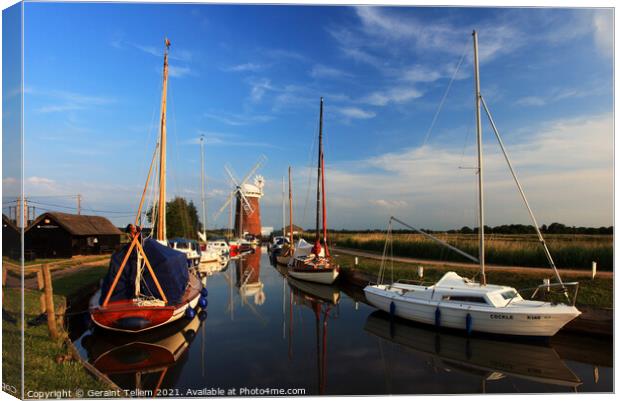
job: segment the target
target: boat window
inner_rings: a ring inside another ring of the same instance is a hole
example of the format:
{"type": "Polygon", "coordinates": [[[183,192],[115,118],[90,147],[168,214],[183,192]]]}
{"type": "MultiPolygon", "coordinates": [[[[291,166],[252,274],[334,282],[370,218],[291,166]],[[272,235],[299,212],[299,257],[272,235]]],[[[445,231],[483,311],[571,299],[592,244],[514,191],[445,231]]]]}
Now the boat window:
{"type": "Polygon", "coordinates": [[[518,295],[516,291],[514,290],[508,290],[501,293],[502,296],[505,300],[509,300],[517,296],[518,295]]]}
{"type": "Polygon", "coordinates": [[[486,303],[486,301],[484,298],[475,296],[443,296],[442,300],[447,301],[463,302],[476,303],[486,303]]]}

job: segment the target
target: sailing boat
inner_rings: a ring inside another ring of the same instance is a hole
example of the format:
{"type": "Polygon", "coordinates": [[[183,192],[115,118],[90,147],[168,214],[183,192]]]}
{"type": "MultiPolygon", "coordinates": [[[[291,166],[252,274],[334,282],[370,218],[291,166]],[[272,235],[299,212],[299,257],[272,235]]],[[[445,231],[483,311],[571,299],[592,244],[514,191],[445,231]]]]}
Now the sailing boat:
{"type": "Polygon", "coordinates": [[[295,278],[325,284],[331,284],[335,281],[339,274],[339,266],[332,262],[329,252],[327,240],[327,222],[325,198],[325,187],[324,160],[322,136],[323,120],[323,99],[321,96],[320,105],[319,134],[317,176],[317,198],[315,242],[313,247],[301,238],[297,245],[293,257],[288,266],[289,275],[295,278]],[[322,215],[322,239],[319,224],[319,219],[322,215]]]}
{"type": "Polygon", "coordinates": [[[206,230],[207,223],[206,216],[205,180],[204,173],[204,137],[202,134],[200,138],[201,156],[201,203],[202,209],[203,229],[202,233],[197,233],[203,243],[200,248],[200,264],[198,267],[198,272],[205,272],[208,270],[205,264],[210,263],[220,263],[220,253],[211,247],[209,245],[206,230]]]}
{"type": "MultiPolygon", "coordinates": [[[[548,337],[554,335],[566,324],[582,313],[575,307],[576,290],[571,303],[555,303],[523,299],[516,289],[507,286],[486,284],[484,249],[484,214],[483,191],[482,138],[480,104],[484,107],[516,184],[527,208],[546,256],[555,273],[558,283],[540,285],[531,297],[533,298],[540,292],[550,292],[558,287],[569,302],[568,287],[573,286],[577,289],[578,283],[564,283],[561,279],[525,195],[513,169],[493,120],[480,92],[477,33],[473,31],[474,53],[475,101],[477,128],[479,232],[479,255],[478,259],[452,247],[433,237],[436,240],[480,264],[480,284],[451,272],[447,272],[438,282],[431,286],[417,285],[400,281],[390,284],[382,284],[384,264],[379,275],[381,283],[365,286],[364,291],[369,303],[382,310],[403,318],[440,327],[463,329],[469,333],[473,331],[507,335],[548,337]]],[[[388,233],[390,233],[392,221],[402,222],[391,217],[388,233]]]]}
{"type": "MultiPolygon", "coordinates": [[[[277,263],[284,265],[288,265],[292,258],[294,253],[293,223],[292,195],[292,186],[291,169],[290,165],[288,171],[288,175],[289,183],[288,181],[289,193],[289,235],[288,242],[283,245],[280,251],[276,256],[277,263]]],[[[283,228],[283,234],[285,234],[285,230],[283,228]]]]}
{"type": "Polygon", "coordinates": [[[184,316],[193,317],[202,293],[206,298],[206,291],[198,278],[187,270],[187,259],[185,254],[169,247],[166,235],[166,108],[168,65],[168,53],[170,41],[166,38],[164,55],[160,129],[160,137],[153,156],[140,202],[134,224],[127,227],[130,243],[112,255],[108,272],[102,283],[101,289],[90,299],[90,314],[94,323],[103,328],[116,331],[135,333],[155,328],[177,320],[184,316]],[[140,225],[141,213],[154,165],[159,153],[159,192],[155,218],[156,238],[144,237],[140,225]],[[145,267],[149,274],[144,274],[145,267]]]}

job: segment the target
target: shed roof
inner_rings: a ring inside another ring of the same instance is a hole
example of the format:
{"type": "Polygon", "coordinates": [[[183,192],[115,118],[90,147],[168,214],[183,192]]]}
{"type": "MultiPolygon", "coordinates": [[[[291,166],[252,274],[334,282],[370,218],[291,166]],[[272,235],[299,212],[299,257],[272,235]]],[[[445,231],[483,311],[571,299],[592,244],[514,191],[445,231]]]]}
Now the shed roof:
{"type": "Polygon", "coordinates": [[[38,224],[47,217],[57,222],[62,227],[67,230],[70,234],[79,236],[94,235],[120,235],[123,233],[106,218],[101,216],[81,215],[71,214],[59,212],[48,212],[39,216],[26,230],[27,231],[38,224]]]}
{"type": "Polygon", "coordinates": [[[7,216],[3,213],[2,216],[3,224],[5,224],[9,227],[17,231],[18,231],[18,229],[14,222],[7,216]]]}

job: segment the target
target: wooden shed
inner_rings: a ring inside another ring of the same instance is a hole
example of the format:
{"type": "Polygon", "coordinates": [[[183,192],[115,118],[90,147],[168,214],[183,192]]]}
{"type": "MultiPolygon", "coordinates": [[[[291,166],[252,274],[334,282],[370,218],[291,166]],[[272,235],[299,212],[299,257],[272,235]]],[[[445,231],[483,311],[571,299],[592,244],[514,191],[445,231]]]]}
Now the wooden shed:
{"type": "Polygon", "coordinates": [[[2,214],[2,221],[3,225],[2,234],[2,252],[3,256],[7,256],[12,259],[17,260],[20,258],[21,248],[21,236],[20,229],[16,226],[14,222],[9,219],[5,214],[2,214]]]}
{"type": "Polygon", "coordinates": [[[105,217],[99,216],[78,215],[58,212],[49,212],[41,215],[27,228],[24,235],[25,249],[34,253],[37,258],[69,258],[76,255],[98,254],[112,252],[120,243],[122,232],[105,217]]]}

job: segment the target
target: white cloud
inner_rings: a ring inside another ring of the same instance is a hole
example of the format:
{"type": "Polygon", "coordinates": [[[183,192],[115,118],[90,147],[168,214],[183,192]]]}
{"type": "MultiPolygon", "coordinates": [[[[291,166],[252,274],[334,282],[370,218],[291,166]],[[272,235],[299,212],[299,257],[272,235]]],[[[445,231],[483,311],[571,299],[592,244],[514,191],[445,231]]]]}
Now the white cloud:
{"type": "Polygon", "coordinates": [[[376,113],[369,111],[363,110],[359,108],[355,107],[343,107],[341,108],[337,108],[336,111],[344,116],[348,118],[355,119],[369,119],[375,117],[376,113]]]}
{"type": "Polygon", "coordinates": [[[321,64],[318,64],[314,66],[310,72],[310,76],[314,78],[337,78],[350,77],[353,75],[351,74],[336,68],[326,66],[321,64]]]}
{"type": "Polygon", "coordinates": [[[611,57],[613,54],[613,14],[611,10],[600,10],[600,13],[596,13],[593,17],[594,39],[597,48],[601,54],[607,57],[611,57]]]}
{"type": "Polygon", "coordinates": [[[360,100],[363,103],[378,106],[384,106],[393,103],[403,103],[423,96],[422,92],[414,88],[405,88],[397,87],[399,88],[394,88],[384,91],[377,91],[370,94],[360,100]]]}
{"type": "Polygon", "coordinates": [[[268,91],[274,90],[274,88],[271,84],[271,80],[265,78],[257,80],[251,82],[251,90],[250,97],[253,102],[258,102],[262,99],[264,94],[268,91]]]}
{"type": "Polygon", "coordinates": [[[248,72],[246,71],[254,72],[258,71],[266,67],[262,64],[250,62],[231,66],[227,67],[224,69],[225,71],[240,72],[248,72]]]}
{"type": "Polygon", "coordinates": [[[65,91],[37,91],[30,89],[30,93],[35,96],[53,101],[53,103],[39,107],[36,111],[43,113],[49,113],[88,109],[98,106],[109,104],[114,102],[114,99],[108,97],[100,96],[86,95],[78,93],[65,91]]]}
{"type": "Polygon", "coordinates": [[[222,112],[216,113],[204,113],[205,117],[218,121],[227,125],[236,126],[249,125],[259,123],[263,123],[271,121],[274,117],[267,115],[255,115],[244,113],[243,114],[222,112]]]}
{"type": "MultiPolygon", "coordinates": [[[[474,164],[475,146],[465,149],[470,158],[463,162],[460,147],[454,149],[451,144],[434,144],[405,149],[365,159],[327,166],[326,175],[329,210],[332,227],[367,228],[372,226],[381,227],[387,222],[389,208],[398,208],[398,216],[415,226],[444,229],[476,224],[476,176],[474,171],[458,169],[462,164],[474,164]],[[363,221],[359,226],[353,227],[351,221],[363,221]],[[368,208],[368,202],[381,208],[368,208]]],[[[557,221],[565,224],[591,226],[612,225],[613,210],[613,116],[609,114],[552,121],[540,126],[528,127],[518,133],[504,132],[504,137],[511,159],[540,224],[557,221]]],[[[521,223],[529,224],[529,218],[494,139],[487,136],[485,144],[485,199],[488,224],[521,223]]]]}
{"type": "Polygon", "coordinates": [[[178,78],[193,74],[192,70],[188,67],[184,67],[178,66],[169,65],[169,75],[172,77],[176,77],[178,78]]]}

